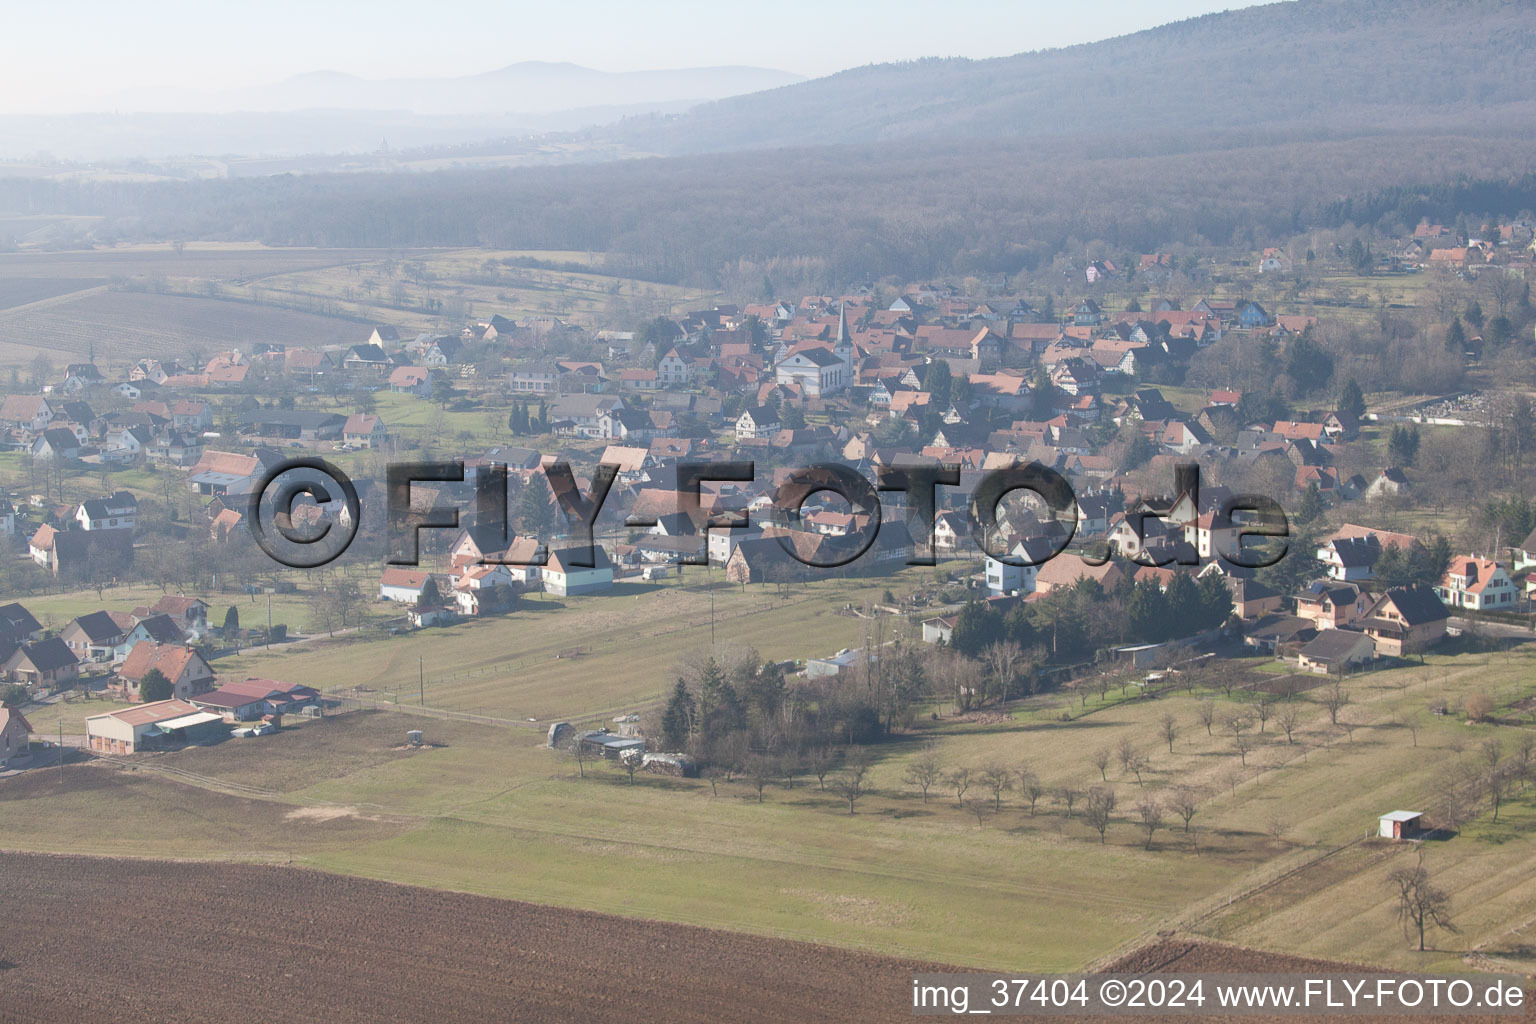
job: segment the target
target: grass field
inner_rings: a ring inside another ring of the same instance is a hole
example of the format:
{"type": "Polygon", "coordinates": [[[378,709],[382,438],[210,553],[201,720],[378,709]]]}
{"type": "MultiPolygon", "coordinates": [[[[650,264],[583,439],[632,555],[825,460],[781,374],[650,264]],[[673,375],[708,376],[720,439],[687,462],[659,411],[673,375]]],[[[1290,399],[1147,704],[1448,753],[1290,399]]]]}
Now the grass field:
{"type": "MultiPolygon", "coordinates": [[[[1408,967],[1452,968],[1469,952],[1491,965],[1521,964],[1536,903],[1531,793],[1507,801],[1495,826],[1486,812],[1454,839],[1426,843],[1426,864],[1452,893],[1462,934],[1437,937],[1438,952],[1412,955],[1396,929],[1384,875],[1411,855],[1406,845],[1359,841],[1386,809],[1435,809],[1438,776],[1449,766],[1476,761],[1482,740],[1496,734],[1512,752],[1524,711],[1497,727],[1427,714],[1431,699],[1458,704],[1480,690],[1508,709],[1536,694],[1536,651],[1434,655],[1425,664],[1348,679],[1347,731],[1331,725],[1317,689],[1294,699],[1301,718],[1289,743],[1272,717],[1243,763],[1221,719],[1242,706],[1219,693],[1080,700],[1060,692],[1028,699],[1005,718],[920,720],[915,732],[877,747],[870,791],[853,813],[811,776],[767,787],[763,803],[747,784],[640,776],[634,785],[610,764],[576,766],[542,746],[542,730],[494,727],[380,710],[307,723],[272,738],[191,749],[153,759],[209,779],[207,790],[137,771],[119,785],[108,769],[75,769],[91,785],[65,785],[7,806],[7,845],[27,848],[280,859],[379,878],[981,964],[1053,969],[1093,963],[1170,927],[1275,950],[1408,967]],[[945,790],[924,801],[904,777],[911,760],[930,742],[948,767],[1028,763],[1048,788],[1033,815],[1019,792],[1003,792],[1001,812],[980,823],[945,790]],[[1175,785],[1195,788],[1201,803],[1189,835],[1171,814],[1147,846],[1134,803],[1147,793],[1166,798],[1175,785]],[[1069,818],[1055,790],[1110,784],[1121,800],[1104,845],[1077,813],[1069,818]],[[1090,757],[1125,740],[1150,759],[1140,781],[1111,761],[1105,782],[1090,757]],[[1210,736],[1198,721],[1198,704],[1214,699],[1218,723],[1210,736]],[[403,750],[408,728],[424,728],[431,749],[403,750]],[[1164,714],[1177,723],[1172,752],[1161,732],[1164,714]]],[[[428,665],[427,704],[519,717],[599,718],[663,692],[681,656],[707,642],[708,592],[626,584],[558,614],[533,607],[510,617],[359,645],[336,640],[220,661],[220,672],[257,672],[335,687],[360,683],[414,697],[418,658],[428,665]],[[565,648],[588,645],[593,653],[555,659],[565,648]]],[[[829,652],[859,642],[870,623],[830,612],[890,582],[819,581],[787,603],[759,588],[716,591],[716,641],[755,644],[767,658],[829,652]]]]}
{"type": "MultiPolygon", "coordinates": [[[[354,640],[344,637],[266,652],[255,648],[219,662],[219,671],[299,680],[333,689],[365,686],[387,699],[418,700],[424,674],[428,705],[518,719],[613,713],[660,697],[671,685],[681,653],[708,643],[713,594],[716,643],[754,646],[765,659],[829,656],[842,648],[860,646],[873,623],[834,612],[845,605],[878,601],[886,589],[908,590],[918,583],[922,569],[872,580],[816,580],[783,598],[764,588],[741,589],[719,581],[706,589],[703,568],[689,571],[684,579],[655,583],[622,580],[611,592],[562,601],[542,594],[527,596],[514,614],[383,639],[354,640]]],[[[913,637],[905,620],[885,619],[885,640],[898,629],[913,637]]]]}

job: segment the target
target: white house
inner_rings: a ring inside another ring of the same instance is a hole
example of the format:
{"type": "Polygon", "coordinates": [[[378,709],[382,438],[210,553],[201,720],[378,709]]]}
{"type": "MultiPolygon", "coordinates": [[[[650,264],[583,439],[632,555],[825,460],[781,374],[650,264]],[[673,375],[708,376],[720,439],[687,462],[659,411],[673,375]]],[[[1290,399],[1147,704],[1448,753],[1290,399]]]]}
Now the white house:
{"type": "Polygon", "coordinates": [[[743,410],[736,421],[735,436],[738,441],[744,440],[765,438],[769,437],[780,429],[780,417],[771,406],[758,406],[743,410]]]}
{"type": "Polygon", "coordinates": [[[662,357],[657,366],[657,374],[658,380],[662,386],[673,385],[686,385],[693,379],[693,365],[673,348],[662,357]]]}
{"type": "Polygon", "coordinates": [[[1518,589],[1506,570],[1496,562],[1475,556],[1453,558],[1435,591],[1445,605],[1476,610],[1513,610],[1517,603],[1518,589]]]}
{"type": "Polygon", "coordinates": [[[105,498],[88,500],[80,505],[76,511],[75,518],[81,529],[88,531],[97,530],[132,529],[136,526],[137,498],[127,491],[119,491],[105,498]]]}
{"type": "Polygon", "coordinates": [[[542,572],[542,577],[546,592],[560,596],[574,595],[609,590],[614,584],[614,567],[605,550],[595,544],[591,549],[591,558],[587,559],[588,548],[570,548],[551,552],[542,572]],[[592,567],[577,566],[576,561],[592,561],[592,567]]]}
{"type": "Polygon", "coordinates": [[[387,435],[381,418],[375,415],[359,413],[349,416],[343,428],[343,442],[366,448],[378,447],[386,441],[387,435]]]}
{"type": "Polygon", "coordinates": [[[378,597],[382,600],[413,604],[419,601],[430,577],[429,572],[396,567],[385,568],[381,576],[378,597]]]}
{"type": "Polygon", "coordinates": [[[985,574],[987,589],[992,596],[1028,594],[1034,592],[1040,565],[1049,560],[1054,551],[1050,542],[1042,538],[1025,538],[1014,545],[1008,554],[1025,564],[1015,565],[988,555],[985,559],[985,574]]]}

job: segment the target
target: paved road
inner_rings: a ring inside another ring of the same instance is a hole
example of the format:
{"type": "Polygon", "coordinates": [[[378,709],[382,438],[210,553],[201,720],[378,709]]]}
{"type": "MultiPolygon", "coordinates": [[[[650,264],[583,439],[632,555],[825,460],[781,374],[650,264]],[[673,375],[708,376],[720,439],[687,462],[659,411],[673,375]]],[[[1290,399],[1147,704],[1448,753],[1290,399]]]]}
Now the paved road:
{"type": "Polygon", "coordinates": [[[1453,615],[1448,621],[1448,626],[1452,629],[1458,629],[1464,632],[1475,631],[1486,636],[1527,640],[1536,639],[1536,634],[1524,627],[1510,624],[1484,621],[1471,621],[1453,615]]]}

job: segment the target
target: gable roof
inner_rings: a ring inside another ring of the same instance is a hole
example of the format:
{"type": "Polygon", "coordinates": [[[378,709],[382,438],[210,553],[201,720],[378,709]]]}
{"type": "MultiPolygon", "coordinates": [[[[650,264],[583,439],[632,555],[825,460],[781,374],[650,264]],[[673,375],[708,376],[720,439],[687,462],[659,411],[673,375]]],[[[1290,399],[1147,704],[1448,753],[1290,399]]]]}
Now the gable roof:
{"type": "Polygon", "coordinates": [[[151,614],[141,619],[135,626],[135,630],[142,629],[148,640],[160,643],[180,643],[185,637],[181,629],[169,615],[161,614],[151,614]]]}
{"type": "Polygon", "coordinates": [[[587,549],[582,547],[568,548],[551,552],[544,570],[546,575],[552,572],[558,574],[606,569],[612,570],[613,565],[602,545],[593,545],[591,550],[592,558],[585,558],[587,549]],[[590,561],[594,564],[590,566],[578,566],[573,563],[579,558],[584,561],[590,561]]]}
{"type": "Polygon", "coordinates": [[[77,617],[72,623],[86,635],[87,640],[94,643],[106,643],[122,636],[126,629],[107,611],[99,610],[77,617]]]}
{"type": "Polygon", "coordinates": [[[1410,627],[1450,618],[1449,613],[1444,604],[1431,588],[1421,583],[1405,587],[1395,588],[1386,592],[1371,610],[1369,618],[1374,618],[1379,610],[1389,602],[1410,627]]]}
{"type": "Polygon", "coordinates": [[[33,730],[31,725],[18,709],[0,707],[0,735],[14,725],[24,732],[30,734],[33,730]]]}
{"type": "Polygon", "coordinates": [[[35,642],[23,644],[12,657],[20,656],[28,661],[39,671],[47,672],[78,665],[78,659],[63,640],[56,636],[35,642]]]}
{"type": "Polygon", "coordinates": [[[19,643],[31,634],[41,630],[41,625],[29,611],[19,603],[13,602],[0,607],[0,641],[9,641],[13,643],[19,643]]]}
{"type": "Polygon", "coordinates": [[[174,683],[196,662],[201,662],[202,658],[196,651],[184,646],[144,641],[134,646],[118,670],[119,677],[135,682],[142,682],[143,678],[149,671],[158,670],[169,680],[174,683]]]}

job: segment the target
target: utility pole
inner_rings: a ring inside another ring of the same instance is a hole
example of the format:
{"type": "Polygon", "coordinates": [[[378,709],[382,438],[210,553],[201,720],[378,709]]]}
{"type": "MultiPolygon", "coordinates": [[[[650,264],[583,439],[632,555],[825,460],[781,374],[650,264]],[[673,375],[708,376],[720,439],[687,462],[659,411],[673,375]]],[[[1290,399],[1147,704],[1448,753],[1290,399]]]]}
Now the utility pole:
{"type": "Polygon", "coordinates": [[[64,748],[62,740],[62,717],[58,721],[58,754],[60,771],[60,780],[62,784],[63,779],[62,770],[64,766],[64,748]]]}
{"type": "Polygon", "coordinates": [[[269,588],[266,595],[267,613],[267,620],[266,649],[270,649],[270,640],[272,628],[271,613],[271,592],[269,588]]]}
{"type": "Polygon", "coordinates": [[[419,705],[424,707],[424,658],[419,655],[419,705]]]}

